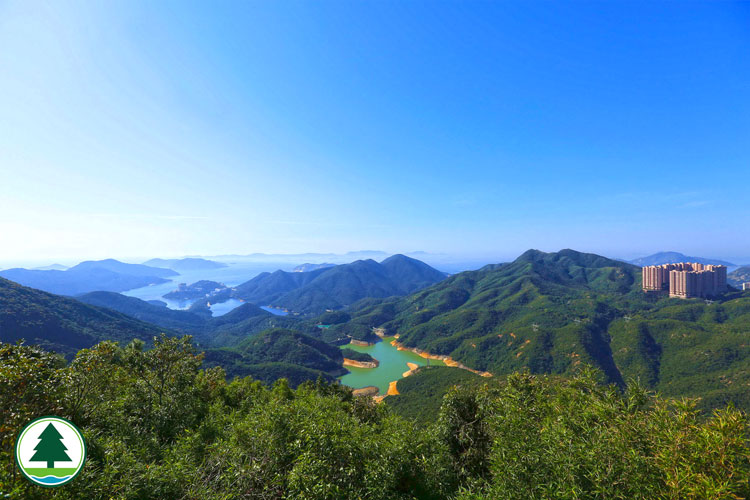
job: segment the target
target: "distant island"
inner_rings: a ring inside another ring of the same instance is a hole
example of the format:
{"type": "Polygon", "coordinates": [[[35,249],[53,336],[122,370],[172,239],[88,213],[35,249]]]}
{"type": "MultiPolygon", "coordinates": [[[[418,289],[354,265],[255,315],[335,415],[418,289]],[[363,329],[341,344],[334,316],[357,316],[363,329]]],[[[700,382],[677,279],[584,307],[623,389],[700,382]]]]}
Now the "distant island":
{"type": "Polygon", "coordinates": [[[189,285],[185,283],[180,283],[177,289],[164,295],[163,298],[178,301],[187,301],[210,297],[227,289],[226,285],[215,281],[205,280],[201,280],[189,285]]]}
{"type": "Polygon", "coordinates": [[[227,267],[227,264],[201,258],[164,259],[154,258],[143,263],[143,265],[171,269],[177,271],[209,270],[227,267]]]}

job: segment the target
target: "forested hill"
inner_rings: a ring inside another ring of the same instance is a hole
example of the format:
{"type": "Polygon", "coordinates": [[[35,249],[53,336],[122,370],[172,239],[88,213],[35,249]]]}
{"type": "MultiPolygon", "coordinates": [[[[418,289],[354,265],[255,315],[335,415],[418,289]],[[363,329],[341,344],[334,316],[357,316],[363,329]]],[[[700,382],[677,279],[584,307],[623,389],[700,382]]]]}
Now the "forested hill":
{"type": "Polygon", "coordinates": [[[294,388],[305,380],[315,380],[320,377],[332,382],[336,376],[345,374],[342,351],[338,348],[299,332],[281,328],[274,328],[249,336],[233,348],[212,348],[205,350],[205,366],[221,366],[230,378],[236,375],[242,376],[249,375],[268,384],[285,377],[294,388]]]}
{"type": "Polygon", "coordinates": [[[584,362],[600,368],[610,381],[622,385],[629,377],[639,377],[650,387],[671,395],[704,397],[704,404],[714,406],[730,399],[750,409],[747,387],[750,376],[750,294],[733,292],[710,304],[698,299],[680,300],[649,296],[640,291],[640,268],[596,255],[567,250],[551,253],[530,250],[511,263],[458,274],[424,290],[399,299],[364,301],[350,310],[348,322],[332,326],[327,335],[365,337],[373,327],[384,328],[387,334],[399,334],[402,344],[449,356],[473,368],[503,374],[525,369],[538,373],[572,374],[584,362]]]}
{"type": "Polygon", "coordinates": [[[750,282],[750,266],[743,266],[736,269],[728,274],[728,282],[733,286],[740,289],[742,288],[742,284],[745,283],[750,282]]]}
{"type": "Polygon", "coordinates": [[[133,339],[149,340],[165,330],[115,311],[85,304],[76,300],[25,287],[0,277],[0,341],[9,342],[25,339],[26,343],[39,345],[65,355],[73,355],[80,349],[89,347],[104,340],[112,340],[126,343],[133,339]]]}
{"type": "Polygon", "coordinates": [[[253,303],[281,307],[303,314],[312,314],[321,313],[328,309],[338,309],[348,306],[365,297],[373,297],[380,298],[408,294],[443,280],[446,275],[422,262],[402,255],[394,255],[380,263],[370,260],[362,260],[347,264],[305,272],[291,272],[277,271],[273,273],[262,273],[251,280],[236,287],[235,296],[253,303]]]}
{"type": "Polygon", "coordinates": [[[78,296],[77,300],[88,304],[111,309],[124,313],[137,319],[167,328],[191,332],[204,326],[207,320],[201,316],[184,310],[174,310],[164,306],[159,306],[137,298],[123,295],[119,293],[102,291],[97,291],[78,296]]]}

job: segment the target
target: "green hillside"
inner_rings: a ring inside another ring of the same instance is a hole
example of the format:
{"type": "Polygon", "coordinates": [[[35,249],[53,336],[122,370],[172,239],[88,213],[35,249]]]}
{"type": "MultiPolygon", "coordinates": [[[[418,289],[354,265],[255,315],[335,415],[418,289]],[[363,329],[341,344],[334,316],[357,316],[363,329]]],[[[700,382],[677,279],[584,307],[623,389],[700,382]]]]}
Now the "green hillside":
{"type": "Polygon", "coordinates": [[[319,378],[330,381],[345,373],[341,352],[338,348],[298,332],[271,328],[300,323],[296,320],[275,316],[251,304],[245,304],[222,316],[208,320],[186,311],[176,311],[115,293],[95,292],[83,297],[88,303],[28,288],[0,278],[0,342],[14,342],[23,338],[27,344],[36,344],[70,358],[80,350],[106,340],[119,342],[122,346],[134,339],[140,339],[150,345],[154,337],[163,333],[189,332],[194,335],[193,342],[206,351],[205,360],[206,366],[222,366],[229,377],[249,375],[268,384],[285,377],[295,387],[302,382],[319,378]],[[155,321],[174,328],[168,329],[135,319],[135,317],[155,321]],[[130,313],[133,317],[98,305],[116,306],[121,311],[130,313]],[[231,345],[236,348],[217,348],[231,345]]]}
{"type": "Polygon", "coordinates": [[[26,343],[39,345],[67,356],[73,355],[80,349],[87,348],[103,340],[111,340],[126,343],[133,339],[149,340],[165,329],[138,320],[118,312],[82,303],[76,300],[25,287],[0,277],[0,341],[9,342],[25,339],[26,343]]]}
{"type": "MultiPolygon", "coordinates": [[[[633,385],[624,393],[614,387],[601,385],[589,370],[569,379],[515,373],[494,387],[460,382],[460,387],[445,393],[434,420],[424,425],[398,415],[390,404],[374,404],[371,398],[355,397],[349,389],[321,381],[302,383],[294,390],[283,380],[268,387],[250,378],[228,380],[221,368],[201,369],[201,358],[188,338],[158,338],[150,350],[137,342],[122,348],[106,342],[78,353],[74,361],[62,367],[58,358],[33,347],[0,343],[0,497],[24,499],[127,499],[150,500],[182,499],[429,500],[563,500],[738,499],[750,497],[750,430],[746,413],[729,407],[704,418],[688,402],[661,399],[633,385]],[[87,461],[78,478],[59,488],[41,488],[22,477],[14,461],[15,436],[35,417],[51,414],[70,419],[87,438],[87,461]]],[[[429,390],[416,374],[405,381],[429,390]]],[[[429,371],[450,375],[450,369],[429,371]]]]}
{"type": "Polygon", "coordinates": [[[296,331],[276,328],[248,337],[237,345],[231,348],[207,349],[205,353],[205,366],[222,366],[230,376],[243,376],[250,375],[257,379],[267,382],[272,382],[280,378],[286,378],[295,386],[305,380],[314,380],[320,376],[328,380],[346,373],[342,365],[343,357],[340,349],[296,331]]]}
{"type": "Polygon", "coordinates": [[[727,279],[728,283],[737,288],[741,289],[743,283],[750,282],[750,266],[744,266],[736,269],[727,275],[727,279]]]}
{"type": "Polygon", "coordinates": [[[398,381],[397,387],[400,395],[392,395],[384,399],[384,403],[394,412],[404,417],[412,419],[422,424],[426,425],[437,420],[444,396],[454,387],[458,387],[462,390],[470,390],[485,384],[495,386],[499,385],[497,378],[486,378],[468,371],[444,366],[425,366],[419,368],[415,373],[398,381]]]}
{"type": "Polygon", "coordinates": [[[131,316],[137,319],[167,328],[191,331],[202,327],[206,322],[203,317],[183,310],[174,310],[164,306],[158,306],[137,298],[123,295],[119,293],[99,291],[89,293],[76,297],[76,299],[87,304],[109,308],[131,316]]]}
{"type": "Polygon", "coordinates": [[[750,294],[732,293],[710,305],[696,299],[685,300],[660,298],[644,294],[640,289],[640,269],[633,265],[571,250],[549,253],[530,250],[511,263],[458,274],[438,284],[403,298],[383,301],[363,301],[348,311],[351,318],[348,322],[332,326],[325,334],[331,338],[350,335],[356,338],[371,336],[373,327],[383,328],[389,334],[399,334],[403,344],[437,354],[447,355],[473,368],[500,375],[526,369],[534,373],[571,374],[581,364],[590,364],[600,369],[609,381],[622,386],[629,377],[638,377],[651,387],[672,395],[705,396],[703,406],[712,407],[731,400],[750,409],[750,400],[745,395],[750,376],[750,328],[746,311],[750,306],[750,294]]]}
{"type": "Polygon", "coordinates": [[[303,314],[319,314],[330,309],[341,309],[367,297],[381,298],[408,294],[445,279],[445,274],[432,268],[420,261],[401,255],[395,255],[379,263],[369,259],[307,272],[291,272],[277,271],[273,273],[264,273],[236,287],[235,296],[253,303],[281,307],[303,314]]]}

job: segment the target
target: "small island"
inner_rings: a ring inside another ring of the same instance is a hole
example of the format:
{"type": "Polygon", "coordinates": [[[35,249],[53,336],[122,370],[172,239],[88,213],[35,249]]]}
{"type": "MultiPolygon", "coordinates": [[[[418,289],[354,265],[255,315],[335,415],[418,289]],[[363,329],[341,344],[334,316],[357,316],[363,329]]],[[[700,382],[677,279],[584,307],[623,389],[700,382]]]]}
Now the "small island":
{"type": "Polygon", "coordinates": [[[170,300],[183,301],[194,300],[206,297],[211,297],[228,289],[223,283],[206,280],[201,280],[189,285],[185,283],[180,283],[177,289],[162,296],[170,300]]]}
{"type": "Polygon", "coordinates": [[[342,351],[344,360],[343,363],[344,366],[351,366],[361,368],[375,368],[379,366],[379,361],[368,354],[355,351],[345,347],[342,351]]]}

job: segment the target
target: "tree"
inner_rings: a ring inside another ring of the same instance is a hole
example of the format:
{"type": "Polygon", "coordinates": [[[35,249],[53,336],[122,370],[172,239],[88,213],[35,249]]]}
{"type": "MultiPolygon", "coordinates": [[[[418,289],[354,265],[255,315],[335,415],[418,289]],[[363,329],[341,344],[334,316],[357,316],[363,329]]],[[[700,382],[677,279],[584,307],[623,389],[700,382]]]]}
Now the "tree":
{"type": "Polygon", "coordinates": [[[62,442],[62,436],[57,430],[54,425],[50,422],[46,428],[42,432],[39,437],[40,441],[34,449],[36,452],[30,461],[42,461],[47,462],[47,468],[54,468],[54,461],[72,461],[66,452],[67,449],[62,442]]]}

